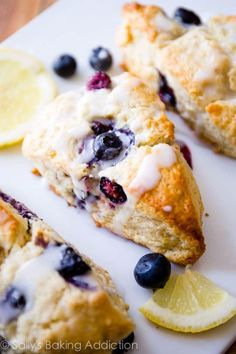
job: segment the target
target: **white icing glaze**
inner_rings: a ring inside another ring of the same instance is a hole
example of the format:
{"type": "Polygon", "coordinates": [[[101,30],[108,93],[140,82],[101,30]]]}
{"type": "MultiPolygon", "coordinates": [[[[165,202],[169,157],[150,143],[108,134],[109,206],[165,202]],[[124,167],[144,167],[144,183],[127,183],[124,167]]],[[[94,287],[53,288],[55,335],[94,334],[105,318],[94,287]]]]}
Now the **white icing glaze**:
{"type": "Polygon", "coordinates": [[[81,120],[85,119],[90,122],[92,118],[97,117],[103,117],[107,115],[107,99],[110,93],[110,90],[104,89],[99,89],[101,90],[86,91],[78,103],[78,108],[77,113],[81,120]]]}
{"type": "Polygon", "coordinates": [[[200,70],[197,70],[194,76],[194,80],[203,82],[206,81],[212,80],[213,73],[211,69],[210,71],[208,70],[204,70],[198,69],[200,70]]]}
{"type": "Polygon", "coordinates": [[[172,207],[173,206],[167,205],[162,207],[163,211],[168,212],[168,213],[172,211],[172,207]]]}
{"type": "Polygon", "coordinates": [[[160,169],[170,167],[176,160],[176,155],[172,147],[167,144],[163,144],[161,143],[154,147],[151,153],[145,156],[137,173],[135,177],[128,187],[129,191],[139,196],[155,187],[161,178],[161,174],[160,169]]]}
{"type": "Polygon", "coordinates": [[[62,252],[67,246],[63,245],[59,247],[50,246],[40,255],[26,262],[16,273],[15,278],[12,285],[23,292],[25,294],[27,301],[26,306],[26,310],[29,310],[32,306],[34,296],[36,289],[51,272],[56,270],[58,267],[62,258],[62,252]]]}
{"type": "Polygon", "coordinates": [[[82,151],[79,155],[79,150],[78,152],[78,156],[73,162],[71,165],[72,167],[75,163],[78,164],[83,163],[87,163],[93,159],[94,157],[93,146],[94,140],[91,138],[89,138],[84,140],[84,146],[82,151]]]}
{"type": "Polygon", "coordinates": [[[70,143],[71,141],[73,145],[73,142],[82,140],[90,131],[90,127],[87,121],[83,121],[77,126],[75,126],[68,130],[64,129],[61,130],[60,134],[57,135],[57,139],[55,140],[54,149],[59,153],[65,156],[66,157],[69,155],[71,146],[70,147],[70,143]]]}
{"type": "Polygon", "coordinates": [[[127,199],[126,203],[122,206],[120,208],[115,215],[112,221],[113,227],[113,231],[118,234],[122,234],[124,225],[127,223],[132,213],[135,208],[137,201],[137,197],[134,196],[130,194],[126,191],[127,199]]]}
{"type": "Polygon", "coordinates": [[[89,284],[89,285],[92,289],[93,286],[95,288],[98,284],[98,283],[94,277],[92,273],[93,272],[89,272],[89,273],[82,275],[80,275],[73,278],[75,279],[79,279],[79,281],[84,283],[89,284]]]}
{"type": "Polygon", "coordinates": [[[71,173],[71,177],[74,188],[74,192],[77,197],[77,198],[81,199],[85,199],[87,194],[87,189],[84,181],[83,180],[79,180],[77,177],[72,174],[71,173]]]}
{"type": "Polygon", "coordinates": [[[133,119],[130,124],[130,128],[131,130],[136,131],[140,129],[142,129],[143,125],[143,120],[139,118],[140,119],[133,119]]]}
{"type": "MultiPolygon", "coordinates": [[[[141,195],[147,191],[155,187],[161,177],[160,169],[164,167],[170,167],[176,160],[176,155],[173,148],[167,144],[159,144],[153,148],[151,153],[145,156],[138,171],[136,176],[127,189],[124,190],[127,196],[127,200],[125,204],[119,207],[119,210],[114,217],[112,222],[113,226],[113,230],[118,234],[122,233],[125,225],[128,221],[141,195]]],[[[164,211],[169,212],[173,209],[171,206],[162,207],[164,211]]]]}

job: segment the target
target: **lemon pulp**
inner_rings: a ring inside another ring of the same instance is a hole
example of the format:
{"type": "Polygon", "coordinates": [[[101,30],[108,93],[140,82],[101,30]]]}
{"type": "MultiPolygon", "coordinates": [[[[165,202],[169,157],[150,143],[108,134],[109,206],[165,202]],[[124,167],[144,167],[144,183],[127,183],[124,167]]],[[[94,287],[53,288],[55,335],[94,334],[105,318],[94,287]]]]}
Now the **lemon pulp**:
{"type": "Polygon", "coordinates": [[[187,269],[184,273],[179,275],[175,274],[171,276],[164,289],[160,289],[155,292],[152,297],[145,305],[140,308],[141,313],[147,318],[156,324],[175,331],[197,333],[216,327],[232,318],[236,313],[236,298],[232,297],[225,291],[217,286],[211,281],[201,274],[197,272],[187,269]]]}

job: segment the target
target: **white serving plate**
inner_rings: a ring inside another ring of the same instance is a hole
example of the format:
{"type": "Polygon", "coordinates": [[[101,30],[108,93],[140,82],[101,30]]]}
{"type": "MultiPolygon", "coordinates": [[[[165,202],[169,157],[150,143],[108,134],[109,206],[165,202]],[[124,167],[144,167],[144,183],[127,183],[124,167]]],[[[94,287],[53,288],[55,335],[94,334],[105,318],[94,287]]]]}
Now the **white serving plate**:
{"type": "MultiPolygon", "coordinates": [[[[142,354],[222,354],[236,337],[236,318],[216,329],[198,335],[184,335],[155,327],[143,318],[138,309],[151,295],[150,291],[139,288],[133,277],[133,268],[140,257],[149,251],[146,249],[95,227],[87,215],[67,206],[64,200],[56,196],[43,185],[39,178],[31,174],[31,164],[22,157],[19,146],[0,151],[0,188],[23,202],[47,222],[66,239],[75,244],[81,252],[85,253],[110,272],[120,291],[130,305],[130,313],[136,323],[136,337],[139,348],[135,353],[142,354]]],[[[50,70],[52,61],[61,53],[72,52],[79,60],[79,75],[72,80],[62,80],[55,76],[60,92],[79,87],[91,74],[87,59],[91,49],[99,45],[103,45],[111,49],[115,58],[114,72],[118,72],[119,54],[114,42],[115,29],[120,21],[120,13],[123,0],[61,0],[45,12],[7,40],[2,45],[25,50],[35,55],[43,61],[50,70]]],[[[235,255],[236,243],[235,231],[236,227],[236,181],[236,161],[214,153],[195,138],[190,130],[184,125],[179,117],[174,116],[178,137],[183,139],[190,147],[192,152],[195,176],[200,188],[208,217],[204,217],[204,231],[206,239],[207,249],[204,255],[194,267],[236,296],[236,259],[235,255]]],[[[235,0],[207,0],[199,0],[191,4],[188,0],[161,0],[157,3],[161,5],[170,13],[178,6],[192,7],[200,14],[236,13],[235,0]]]]}

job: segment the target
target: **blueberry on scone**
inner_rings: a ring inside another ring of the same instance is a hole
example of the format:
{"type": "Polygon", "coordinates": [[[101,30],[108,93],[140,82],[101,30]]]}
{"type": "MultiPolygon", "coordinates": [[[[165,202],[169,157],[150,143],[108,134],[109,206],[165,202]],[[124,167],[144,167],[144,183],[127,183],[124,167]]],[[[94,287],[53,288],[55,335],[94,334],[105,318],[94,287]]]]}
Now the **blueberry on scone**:
{"type": "Polygon", "coordinates": [[[176,100],[175,95],[173,90],[168,84],[166,79],[164,75],[163,75],[159,72],[160,81],[158,91],[159,96],[162,102],[166,104],[167,107],[175,108],[176,106],[176,100]]]}
{"type": "Polygon", "coordinates": [[[109,51],[105,48],[100,46],[92,50],[92,51],[90,55],[89,62],[91,66],[94,70],[102,71],[106,71],[109,70],[112,64],[112,57],[109,51]]]}
{"type": "Polygon", "coordinates": [[[236,159],[236,107],[235,103],[236,95],[235,43],[236,29],[236,16],[215,16],[203,25],[199,16],[192,11],[184,8],[178,8],[174,14],[174,18],[168,17],[160,7],[156,6],[133,4],[126,4],[123,9],[123,19],[118,38],[122,56],[122,65],[131,73],[145,80],[152,87],[156,89],[163,102],[169,107],[171,102],[173,107],[177,110],[191,128],[195,130],[198,136],[212,143],[215,150],[236,159]],[[145,55],[139,55],[144,51],[145,47],[145,55]]]}
{"type": "Polygon", "coordinates": [[[200,17],[197,14],[190,10],[185,8],[179,7],[181,8],[177,8],[174,14],[174,18],[178,21],[185,25],[197,25],[197,26],[202,24],[201,21],[200,17]]]}
{"type": "Polygon", "coordinates": [[[183,154],[183,156],[190,167],[193,168],[192,157],[191,151],[190,150],[188,146],[184,141],[180,140],[176,140],[176,143],[179,145],[181,153],[183,154]]]}
{"type": "MultiPolygon", "coordinates": [[[[61,95],[49,106],[26,137],[23,146],[23,154],[34,162],[36,167],[53,191],[65,198],[69,204],[87,210],[97,224],[150,249],[154,252],[162,253],[172,261],[182,264],[194,263],[204,252],[204,243],[201,226],[203,207],[199,191],[191,171],[175,142],[173,125],[167,118],[164,105],[158,97],[156,90],[150,88],[137,78],[127,73],[111,78],[106,73],[96,72],[85,87],[79,90],[61,95]]],[[[163,76],[163,89],[168,90],[168,85],[163,76]]],[[[173,104],[173,95],[168,101],[173,104]]]]}
{"type": "Polygon", "coordinates": [[[69,245],[62,239],[47,225],[34,214],[27,209],[27,213],[21,213],[26,207],[4,193],[0,192],[0,331],[0,342],[4,343],[6,349],[13,348],[15,352],[29,354],[33,352],[31,348],[37,348],[38,354],[54,353],[53,343],[71,343],[67,353],[74,353],[74,345],[81,343],[81,353],[87,353],[85,347],[89,340],[91,347],[97,341],[113,343],[113,347],[118,346],[121,341],[133,332],[134,326],[127,312],[127,306],[117,292],[108,273],[69,245]]]}
{"type": "Polygon", "coordinates": [[[88,82],[87,85],[87,89],[90,90],[108,89],[109,89],[111,85],[111,81],[109,76],[104,72],[100,71],[99,71],[95,73],[88,82]]]}

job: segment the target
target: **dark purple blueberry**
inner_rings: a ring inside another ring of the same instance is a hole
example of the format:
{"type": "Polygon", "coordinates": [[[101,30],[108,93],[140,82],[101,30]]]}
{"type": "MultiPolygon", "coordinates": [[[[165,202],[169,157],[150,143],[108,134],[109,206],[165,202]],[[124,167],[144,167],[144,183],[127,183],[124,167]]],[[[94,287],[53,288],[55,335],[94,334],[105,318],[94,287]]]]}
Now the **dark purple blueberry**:
{"type": "Polygon", "coordinates": [[[116,132],[108,132],[97,136],[94,141],[93,146],[94,153],[95,157],[99,160],[111,160],[118,156],[120,153],[122,149],[123,145],[121,139],[114,133],[116,132]]]}
{"type": "Polygon", "coordinates": [[[176,107],[176,98],[173,90],[168,84],[166,79],[164,75],[162,75],[159,71],[160,80],[159,91],[158,93],[161,100],[164,103],[168,106],[176,107]]]}
{"type": "Polygon", "coordinates": [[[126,202],[127,201],[127,197],[122,187],[122,186],[117,183],[110,180],[106,177],[102,177],[100,181],[100,189],[103,194],[112,202],[116,204],[122,204],[126,202]]]}
{"type": "Polygon", "coordinates": [[[109,51],[105,48],[101,47],[96,47],[98,48],[93,49],[89,59],[89,62],[91,66],[94,70],[102,71],[106,71],[111,67],[112,63],[112,57],[109,51]]]}
{"type": "Polygon", "coordinates": [[[57,58],[53,65],[53,68],[56,73],[57,74],[61,77],[66,78],[68,78],[74,75],[76,71],[77,67],[77,64],[75,58],[70,55],[66,54],[64,54],[57,58]]]}
{"type": "Polygon", "coordinates": [[[25,218],[30,219],[33,217],[37,217],[36,214],[35,214],[28,209],[25,205],[19,202],[10,196],[6,194],[1,191],[0,192],[0,197],[3,201],[8,203],[17,210],[20,215],[25,218]]]}
{"type": "Polygon", "coordinates": [[[151,254],[144,255],[138,262],[134,270],[134,277],[137,282],[141,287],[154,289],[163,288],[168,280],[170,276],[171,272],[171,265],[168,259],[164,255],[157,253],[149,253],[151,254]]]}
{"type": "Polygon", "coordinates": [[[82,210],[85,210],[86,208],[86,204],[88,203],[92,204],[93,203],[99,199],[99,196],[93,195],[92,193],[88,192],[87,192],[86,196],[82,198],[80,198],[76,197],[76,206],[82,210]]]}
{"type": "Polygon", "coordinates": [[[71,247],[65,247],[67,248],[63,249],[62,258],[59,268],[57,270],[62,277],[66,280],[74,277],[80,275],[82,275],[90,271],[90,267],[82,260],[81,256],[76,253],[71,247]]]}
{"type": "Polygon", "coordinates": [[[15,320],[24,310],[26,306],[26,299],[23,293],[15,287],[11,285],[6,291],[0,299],[0,323],[5,324],[7,324],[13,320],[15,320]]]}
{"type": "Polygon", "coordinates": [[[177,140],[176,143],[179,145],[180,149],[180,150],[188,164],[191,168],[193,168],[191,152],[187,145],[182,141],[181,140],[177,140]]]}
{"type": "Polygon", "coordinates": [[[133,332],[129,335],[129,336],[120,341],[117,345],[117,348],[112,351],[112,354],[123,354],[123,353],[127,352],[132,349],[132,343],[134,342],[135,336],[133,332]]]}
{"type": "Polygon", "coordinates": [[[105,89],[109,89],[111,86],[111,80],[109,76],[105,73],[101,71],[99,71],[95,73],[88,82],[87,84],[87,88],[89,91],[94,90],[105,89]]]}
{"type": "Polygon", "coordinates": [[[86,200],[81,198],[75,197],[76,201],[76,207],[77,207],[82,210],[85,210],[86,206],[86,200]]]}
{"type": "Polygon", "coordinates": [[[197,15],[192,11],[185,8],[177,8],[174,14],[174,18],[179,22],[183,24],[190,25],[197,25],[197,26],[202,24],[201,20],[198,15],[197,15]]]}
{"type": "Polygon", "coordinates": [[[25,297],[18,289],[14,287],[10,287],[7,291],[5,295],[5,297],[3,301],[8,303],[11,307],[15,309],[22,310],[24,309],[26,305],[26,301],[25,297]]]}
{"type": "Polygon", "coordinates": [[[73,278],[68,278],[67,281],[68,282],[73,285],[84,290],[94,290],[97,288],[94,286],[92,286],[85,282],[80,279],[82,278],[76,277],[71,277],[73,278]]]}
{"type": "Polygon", "coordinates": [[[91,125],[91,128],[95,135],[99,135],[107,132],[113,130],[113,125],[110,121],[108,124],[105,124],[99,121],[93,121],[91,125]]]}

